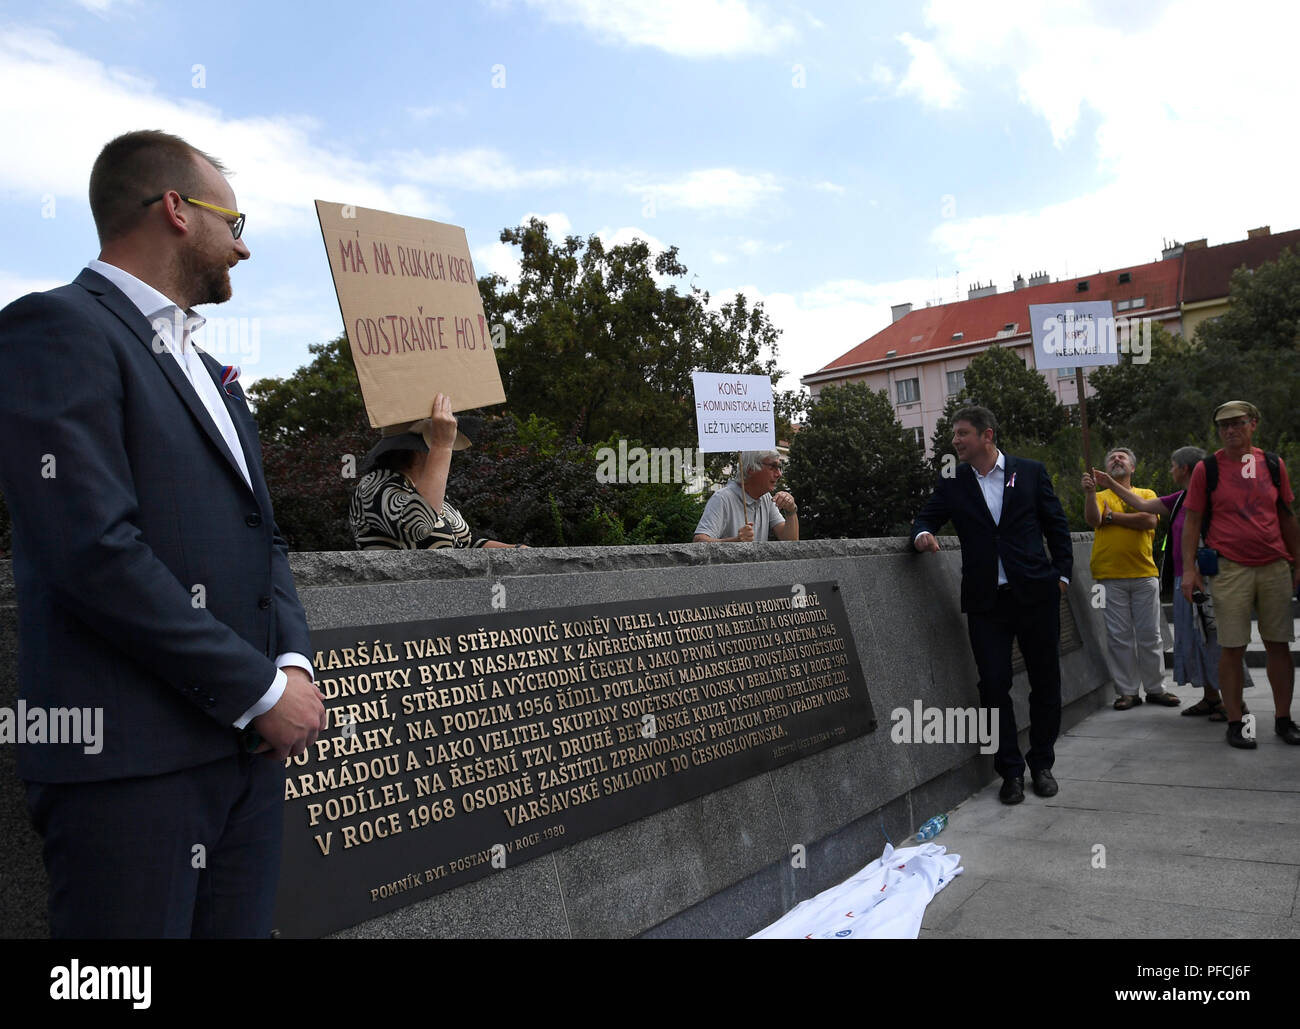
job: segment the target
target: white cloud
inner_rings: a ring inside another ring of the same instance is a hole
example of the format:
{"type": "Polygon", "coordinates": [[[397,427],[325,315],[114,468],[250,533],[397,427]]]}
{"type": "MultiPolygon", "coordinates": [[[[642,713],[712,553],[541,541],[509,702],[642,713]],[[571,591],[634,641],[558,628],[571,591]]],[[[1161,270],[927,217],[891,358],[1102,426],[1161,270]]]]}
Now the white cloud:
{"type": "Polygon", "coordinates": [[[527,5],[554,22],[580,25],[605,42],[660,49],[675,56],[693,58],[773,53],[795,40],[797,33],[787,21],[773,19],[745,0],[643,0],[526,0],[527,5]]]}
{"type": "Polygon", "coordinates": [[[749,303],[761,301],[770,320],[781,332],[778,364],[787,373],[778,384],[779,389],[797,389],[801,378],[828,364],[889,324],[891,319],[891,305],[928,295],[934,286],[931,281],[914,279],[877,283],[846,279],[828,281],[798,293],[778,292],[766,293],[752,284],[715,293],[711,301],[717,305],[733,299],[737,293],[743,293],[749,303]]]}
{"type": "Polygon", "coordinates": [[[887,88],[893,85],[895,78],[894,74],[889,67],[879,62],[875,62],[872,67],[871,72],[871,81],[878,85],[887,88]]]}
{"type": "Polygon", "coordinates": [[[313,197],[429,217],[448,217],[449,209],[417,184],[388,182],[388,166],[350,158],[331,149],[322,128],[310,118],[278,117],[229,118],[203,101],[203,90],[195,90],[195,98],[181,101],[160,95],[151,82],[73,51],[45,33],[13,28],[0,31],[0,138],[22,141],[22,145],[9,147],[0,168],[0,187],[20,194],[83,198],[88,171],[104,142],[118,134],[145,126],[163,127],[222,159],[233,172],[231,180],[240,208],[249,214],[249,244],[256,250],[256,233],[286,229],[309,230],[316,225],[313,197]]]}
{"type": "Polygon", "coordinates": [[[398,155],[398,162],[408,176],[418,182],[439,187],[475,191],[497,191],[552,188],[589,178],[591,174],[583,171],[559,168],[519,169],[501,152],[489,147],[453,151],[444,151],[430,155],[417,152],[409,152],[398,155]]]}
{"type": "Polygon", "coordinates": [[[548,228],[548,235],[553,241],[560,242],[567,236],[572,234],[572,223],[566,214],[557,211],[547,214],[532,212],[527,212],[522,216],[517,224],[525,224],[530,220],[535,218],[545,223],[548,228]]]}
{"type": "MultiPolygon", "coordinates": [[[[520,262],[517,247],[498,241],[489,244],[473,249],[472,254],[476,275],[497,274],[513,284],[519,280],[520,262]]],[[[571,221],[565,213],[556,211],[548,214],[525,212],[513,225],[524,225],[534,217],[546,223],[549,237],[552,241],[558,243],[573,232],[571,221]]]]}
{"type": "Polygon", "coordinates": [[[915,94],[925,105],[942,109],[954,107],[963,90],[935,45],[914,37],[909,33],[903,33],[898,38],[910,52],[911,61],[906,74],[897,87],[899,94],[915,94]]]}
{"type": "Polygon", "coordinates": [[[638,239],[644,241],[649,247],[652,262],[657,255],[667,250],[667,246],[655,236],[637,227],[623,227],[616,229],[602,227],[595,232],[607,249],[617,246],[625,245],[638,239]]]}
{"type": "MultiPolygon", "coordinates": [[[[1044,132],[1061,148],[1085,125],[1095,130],[1085,158],[1095,185],[1082,194],[1063,197],[1040,207],[1016,207],[938,222],[930,238],[960,269],[963,282],[992,278],[1005,291],[1015,273],[1043,269],[1060,278],[1156,260],[1164,237],[1183,240],[1207,237],[1211,245],[1241,239],[1249,227],[1270,223],[1277,230],[1300,227],[1300,194],[1294,189],[1295,169],[1300,166],[1300,136],[1284,128],[1293,122],[1294,39],[1300,36],[1300,7],[1241,1],[1226,18],[1221,7],[1202,0],[1160,8],[1008,3],[995,10],[978,9],[956,0],[931,0],[925,15],[933,35],[925,44],[968,85],[973,97],[1011,83],[1024,107],[1041,120],[1044,132]],[[1177,53],[1179,72],[1171,72],[1168,58],[1177,53]]],[[[958,211],[968,214],[961,192],[956,193],[958,211]]]]}
{"type": "Polygon", "coordinates": [[[627,185],[626,190],[654,203],[655,207],[688,209],[729,214],[740,214],[748,211],[769,197],[782,191],[770,174],[748,175],[729,168],[714,168],[692,172],[674,181],[627,185]]]}

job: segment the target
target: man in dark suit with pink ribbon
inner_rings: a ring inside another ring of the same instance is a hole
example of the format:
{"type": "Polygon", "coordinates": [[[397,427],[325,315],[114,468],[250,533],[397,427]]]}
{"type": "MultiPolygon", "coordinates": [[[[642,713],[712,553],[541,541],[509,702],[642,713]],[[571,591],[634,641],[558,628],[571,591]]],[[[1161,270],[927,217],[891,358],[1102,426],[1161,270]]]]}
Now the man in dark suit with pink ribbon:
{"type": "Polygon", "coordinates": [[[1024,768],[1028,763],[1035,793],[1046,798],[1056,794],[1059,786],[1051,772],[1061,716],[1059,653],[1059,596],[1066,591],[1072,570],[1072,549],[1067,520],[1042,463],[1001,453],[995,443],[996,419],[985,407],[961,407],[953,416],[953,442],[959,461],[952,474],[940,477],[933,495],[913,521],[914,548],[922,553],[940,550],[936,534],[951,519],[960,539],[962,558],[961,610],[967,613],[969,639],[978,669],[981,706],[999,710],[995,768],[1004,781],[999,797],[1009,805],[1023,801],[1024,768]],[[1021,757],[1011,699],[1013,638],[1019,643],[1029,677],[1030,749],[1021,757]],[[1051,558],[1042,542],[1046,535],[1051,558]]]}

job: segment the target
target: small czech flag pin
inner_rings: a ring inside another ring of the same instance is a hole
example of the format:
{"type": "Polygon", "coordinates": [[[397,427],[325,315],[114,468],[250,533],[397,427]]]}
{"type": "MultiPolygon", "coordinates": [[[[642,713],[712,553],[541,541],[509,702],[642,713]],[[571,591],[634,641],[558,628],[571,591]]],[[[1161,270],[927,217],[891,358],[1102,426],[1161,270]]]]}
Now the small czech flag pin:
{"type": "Polygon", "coordinates": [[[240,374],[240,367],[233,365],[222,366],[221,373],[221,380],[223,388],[228,395],[234,396],[231,387],[238,379],[240,374]]]}

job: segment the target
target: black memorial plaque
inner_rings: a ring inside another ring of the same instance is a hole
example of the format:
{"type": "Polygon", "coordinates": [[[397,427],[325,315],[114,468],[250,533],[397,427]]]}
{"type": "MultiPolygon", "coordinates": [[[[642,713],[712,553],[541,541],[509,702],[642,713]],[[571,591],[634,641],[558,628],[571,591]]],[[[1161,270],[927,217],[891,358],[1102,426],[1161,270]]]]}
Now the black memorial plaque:
{"type": "Polygon", "coordinates": [[[326,696],[329,727],[306,754],[286,762],[286,815],[276,925],[284,937],[324,935],[723,787],[871,731],[876,723],[837,584],[824,583],[496,614],[313,632],[317,683],[326,696]]]}

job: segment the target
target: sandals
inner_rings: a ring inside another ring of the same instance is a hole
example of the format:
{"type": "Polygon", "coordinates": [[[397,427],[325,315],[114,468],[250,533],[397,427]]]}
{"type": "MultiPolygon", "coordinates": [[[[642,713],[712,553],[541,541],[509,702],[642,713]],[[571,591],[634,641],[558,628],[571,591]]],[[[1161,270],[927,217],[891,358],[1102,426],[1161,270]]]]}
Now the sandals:
{"type": "Polygon", "coordinates": [[[1158,693],[1148,693],[1145,698],[1147,702],[1169,707],[1181,706],[1181,699],[1172,693],[1166,691],[1158,693]]]}
{"type": "MultiPolygon", "coordinates": [[[[1226,722],[1227,718],[1225,709],[1221,701],[1215,707],[1213,713],[1210,714],[1208,720],[1212,722],[1226,722]]],[[[1242,708],[1243,715],[1250,713],[1247,705],[1243,701],[1242,708]]]]}
{"type": "Polygon", "coordinates": [[[1142,702],[1141,698],[1135,695],[1125,695],[1119,697],[1114,701],[1113,708],[1120,711],[1130,709],[1141,704],[1142,702]]]}
{"type": "Polygon", "coordinates": [[[1202,716],[1211,715],[1216,711],[1220,709],[1222,705],[1222,701],[1213,701],[1203,698],[1195,704],[1180,713],[1184,716],[1202,716]]]}

